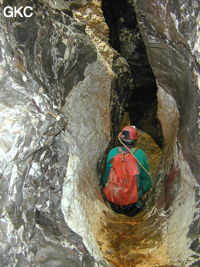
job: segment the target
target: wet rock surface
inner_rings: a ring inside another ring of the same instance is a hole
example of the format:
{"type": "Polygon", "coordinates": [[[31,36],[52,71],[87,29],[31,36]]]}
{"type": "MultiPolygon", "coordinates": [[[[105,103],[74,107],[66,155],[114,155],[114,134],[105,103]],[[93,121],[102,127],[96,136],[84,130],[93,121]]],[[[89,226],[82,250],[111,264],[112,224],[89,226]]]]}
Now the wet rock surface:
{"type": "MultiPolygon", "coordinates": [[[[100,1],[73,1],[51,0],[29,1],[34,10],[34,16],[30,18],[5,18],[2,14],[2,8],[11,2],[0,0],[0,97],[1,154],[0,221],[0,266],[100,266],[190,266],[198,266],[199,254],[199,136],[197,130],[199,122],[197,109],[199,102],[199,70],[197,21],[199,6],[198,1],[187,2],[143,1],[128,1],[136,11],[137,19],[158,87],[158,112],[162,127],[165,143],[164,154],[155,177],[155,184],[143,213],[132,219],[113,214],[105,205],[99,191],[96,168],[106,149],[116,143],[115,139],[128,97],[133,89],[133,82],[127,62],[108,45],[108,29],[103,18],[100,1]]],[[[13,5],[27,5],[27,1],[12,1],[13,5]]],[[[151,164],[155,163],[151,157],[151,164]]]]}
{"type": "MultiPolygon", "coordinates": [[[[128,67],[125,61],[114,52],[111,61],[107,63],[85,30],[86,24],[73,18],[73,12],[91,1],[67,1],[63,7],[63,1],[29,1],[35,13],[32,18],[5,18],[2,11],[3,7],[9,4],[9,1],[1,1],[0,23],[1,65],[0,69],[1,127],[1,198],[0,227],[1,231],[0,266],[102,266],[103,260],[94,236],[98,229],[100,223],[101,209],[106,209],[99,191],[97,178],[95,179],[97,162],[104,152],[110,140],[110,129],[115,126],[110,124],[110,111],[115,109],[115,119],[119,120],[123,113],[124,105],[118,102],[124,100],[123,91],[131,81],[128,67]],[[118,83],[122,86],[120,93],[115,92],[115,87],[118,83]],[[115,101],[111,102],[111,95],[115,95],[115,101]],[[115,56],[115,72],[112,65],[115,56]]],[[[27,5],[27,1],[12,1],[13,6],[27,5]]]]}
{"type": "MultiPolygon", "coordinates": [[[[102,227],[101,231],[97,236],[98,244],[105,258],[110,262],[112,266],[117,266],[119,267],[128,266],[132,267],[137,266],[163,266],[163,263],[170,263],[167,254],[166,245],[159,247],[159,243],[161,239],[163,229],[162,228],[165,219],[155,213],[147,213],[150,204],[148,204],[143,212],[133,218],[113,213],[109,213],[105,211],[106,215],[106,220],[102,221],[102,227]],[[152,253],[151,249],[156,251],[156,253],[152,253]]],[[[139,140],[137,147],[144,150],[147,155],[154,183],[156,182],[156,178],[155,174],[161,158],[162,154],[161,150],[152,138],[144,132],[139,131],[139,140]]],[[[127,125],[127,121],[125,119],[123,123],[127,125]]]]}
{"type": "MultiPolygon", "coordinates": [[[[69,155],[69,148],[64,138],[63,131],[67,123],[67,119],[60,109],[66,96],[78,81],[85,79],[84,70],[88,64],[96,60],[96,53],[90,41],[86,36],[84,30],[84,25],[76,22],[66,14],[43,6],[39,4],[33,4],[34,16],[29,19],[13,18],[7,19],[3,17],[1,5],[1,54],[0,91],[1,105],[1,207],[0,217],[1,241],[0,266],[95,266],[95,261],[83,243],[82,238],[69,228],[61,210],[61,200],[63,193],[63,186],[69,155]]],[[[25,1],[21,1],[20,5],[27,4],[25,1]]],[[[9,4],[5,0],[3,6],[9,4]]]]}
{"type": "Polygon", "coordinates": [[[198,1],[187,2],[185,1],[178,2],[152,1],[134,1],[139,25],[144,42],[147,49],[148,57],[157,81],[158,89],[158,115],[161,122],[166,145],[165,162],[163,166],[166,171],[166,175],[162,179],[165,185],[160,196],[159,193],[157,200],[161,199],[164,191],[165,197],[163,204],[166,209],[171,211],[172,216],[169,218],[168,239],[168,252],[174,261],[184,259],[187,266],[199,256],[195,245],[190,247],[195,251],[187,251],[195,236],[199,239],[199,234],[196,230],[199,226],[199,210],[198,206],[199,192],[199,158],[199,137],[198,130],[199,126],[198,119],[199,115],[198,110],[200,101],[199,96],[199,40],[198,25],[200,5],[198,1]],[[176,229],[177,233],[180,232],[180,238],[178,242],[170,232],[172,229],[176,229]],[[188,208],[194,212],[186,212],[188,208]],[[180,217],[184,219],[180,225],[180,217]],[[176,247],[176,256],[173,252],[176,247]],[[188,198],[183,195],[188,193],[188,198]],[[177,228],[182,228],[182,233],[177,228]],[[183,255],[181,249],[185,251],[183,255]]]}

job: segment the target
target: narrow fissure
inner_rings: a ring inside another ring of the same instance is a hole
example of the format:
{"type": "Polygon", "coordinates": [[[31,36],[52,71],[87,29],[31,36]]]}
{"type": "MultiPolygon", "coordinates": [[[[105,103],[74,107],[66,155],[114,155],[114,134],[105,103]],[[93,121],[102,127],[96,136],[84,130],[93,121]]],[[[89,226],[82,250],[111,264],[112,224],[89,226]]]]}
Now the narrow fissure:
{"type": "MultiPolygon", "coordinates": [[[[121,56],[125,58],[128,63],[133,78],[134,88],[133,88],[125,106],[124,115],[119,126],[119,130],[128,125],[135,125],[138,129],[139,140],[136,146],[146,152],[153,179],[153,184],[155,183],[156,171],[162,156],[163,141],[163,137],[160,124],[157,118],[157,87],[155,77],[151,69],[137,22],[133,5],[130,4],[130,1],[110,0],[112,1],[102,0],[102,6],[105,19],[110,31],[109,36],[110,40],[110,44],[121,56]]],[[[154,231],[158,226],[158,220],[155,224],[155,215],[150,217],[147,213],[153,205],[154,194],[152,189],[146,196],[146,205],[145,210],[140,213],[136,216],[131,218],[126,216],[113,213],[112,215],[108,212],[101,234],[97,239],[100,249],[107,260],[114,266],[122,267],[127,266],[135,266],[139,264],[144,264],[145,261],[151,263],[151,256],[144,259],[145,250],[153,247],[156,242],[159,242],[161,231],[154,231]],[[147,226],[152,224],[154,222],[153,228],[147,226]]],[[[164,252],[160,251],[161,257],[165,258],[164,252]]]]}
{"type": "MultiPolygon", "coordinates": [[[[199,12],[198,0],[192,5],[186,1],[173,3],[169,1],[164,5],[158,1],[117,0],[51,1],[42,0],[29,3],[33,8],[33,16],[25,18],[18,16],[14,18],[3,16],[3,8],[0,18],[0,42],[1,124],[1,196],[0,241],[1,245],[0,262],[5,266],[65,266],[110,267],[199,266],[199,165],[199,149],[198,120],[199,93],[197,89],[199,84],[199,68],[197,48],[198,44],[198,24],[196,19],[199,12]],[[122,128],[128,125],[135,125],[138,129],[139,140],[137,145],[147,154],[153,180],[153,187],[145,196],[145,207],[140,213],[132,217],[115,213],[105,203],[99,188],[99,176],[102,176],[104,159],[111,148],[120,145],[116,136],[122,128]],[[157,116],[157,111],[162,127],[162,132],[157,116]]],[[[21,0],[11,3],[21,8],[26,1],[21,0]]],[[[3,0],[2,7],[12,1],[3,0]]],[[[13,8],[9,7],[11,13],[13,8]]]]}
{"type": "Polygon", "coordinates": [[[112,1],[103,0],[102,4],[105,20],[109,27],[109,37],[111,46],[123,57],[127,60],[133,78],[134,88],[126,104],[125,110],[129,118],[131,125],[135,125],[140,129],[153,137],[156,143],[162,148],[163,146],[163,139],[161,127],[157,117],[157,95],[156,97],[157,89],[156,80],[149,63],[145,47],[139,29],[133,4],[128,0],[124,1],[116,0],[118,1],[110,0],[112,1]]]}
{"type": "MultiPolygon", "coordinates": [[[[144,150],[147,154],[152,174],[155,176],[157,167],[158,167],[162,154],[163,142],[163,138],[161,126],[159,121],[157,118],[157,89],[156,80],[149,63],[145,47],[137,21],[133,3],[128,0],[123,1],[117,0],[102,0],[102,8],[105,20],[109,28],[109,40],[110,44],[121,56],[125,58],[128,63],[133,80],[134,88],[129,88],[130,92],[129,97],[125,105],[124,114],[120,124],[121,125],[115,126],[120,130],[127,125],[135,125],[139,130],[139,134],[138,147],[144,150]]],[[[118,92],[121,88],[117,88],[118,92]]],[[[111,142],[116,144],[116,141],[111,142]]]]}

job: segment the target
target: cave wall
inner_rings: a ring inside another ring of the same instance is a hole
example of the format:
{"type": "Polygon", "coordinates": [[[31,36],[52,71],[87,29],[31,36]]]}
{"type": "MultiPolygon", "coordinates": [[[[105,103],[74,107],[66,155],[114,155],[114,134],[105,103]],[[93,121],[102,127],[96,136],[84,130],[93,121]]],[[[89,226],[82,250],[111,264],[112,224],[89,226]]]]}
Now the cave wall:
{"type": "MultiPolygon", "coordinates": [[[[183,261],[187,266],[199,258],[199,207],[199,162],[199,106],[200,102],[199,95],[199,81],[200,77],[199,68],[199,9],[200,11],[199,1],[136,1],[133,3],[136,10],[138,22],[145,45],[147,50],[148,58],[156,78],[158,89],[158,116],[161,122],[165,143],[165,154],[163,162],[160,169],[160,180],[158,183],[157,192],[157,208],[166,210],[170,214],[167,225],[167,240],[168,252],[174,263],[183,261]]],[[[194,263],[195,267],[199,263],[194,263]]]]}
{"type": "Polygon", "coordinates": [[[33,8],[34,15],[29,18],[4,18],[3,13],[3,7],[11,3],[5,0],[0,2],[0,55],[1,65],[0,69],[1,121],[1,187],[0,192],[1,196],[0,235],[1,242],[0,251],[0,266],[102,266],[102,256],[96,243],[95,236],[103,215],[102,210],[106,209],[99,191],[96,170],[97,164],[109,144],[112,135],[118,132],[117,123],[122,115],[127,96],[132,83],[128,66],[125,60],[108,45],[107,26],[106,27],[98,1],[77,1],[12,1],[13,6],[24,6],[30,4],[33,8]],[[96,33],[96,39],[91,37],[88,22],[83,20],[82,15],[85,6],[91,20],[91,11],[97,10],[97,16],[92,16],[96,32],[101,22],[103,29],[100,36],[96,33]],[[75,12],[79,13],[79,18],[75,16],[75,12]]]}
{"type": "Polygon", "coordinates": [[[101,211],[106,208],[99,191],[99,179],[97,179],[97,166],[108,148],[114,140],[119,130],[119,122],[123,114],[127,99],[131,92],[133,86],[131,73],[127,63],[120,55],[109,46],[108,41],[108,28],[104,20],[100,1],[93,1],[85,7],[73,10],[73,16],[79,22],[86,23],[86,32],[97,50],[97,60],[85,68],[85,79],[77,84],[66,98],[65,104],[62,109],[63,113],[67,116],[68,122],[65,133],[65,139],[68,143],[70,152],[69,163],[67,169],[66,183],[63,188],[64,192],[62,199],[62,207],[63,213],[71,228],[81,235],[91,254],[99,257],[96,252],[100,248],[93,246],[96,242],[95,239],[99,233],[102,223],[105,219],[101,211]],[[91,233],[95,234],[92,237],[91,233]]]}
{"type": "Polygon", "coordinates": [[[134,88],[126,104],[126,111],[129,115],[130,123],[137,126],[140,129],[151,135],[160,147],[162,147],[163,143],[162,131],[156,114],[157,112],[157,99],[156,95],[157,91],[157,87],[156,80],[149,63],[144,42],[142,38],[136,17],[135,9],[132,5],[131,1],[127,0],[122,1],[120,0],[102,0],[102,7],[105,19],[109,27],[109,42],[114,49],[120,53],[120,55],[126,59],[129,65],[133,79],[134,88]]]}
{"type": "MultiPolygon", "coordinates": [[[[2,14],[2,8],[11,2],[5,0],[0,2],[0,56],[1,140],[0,237],[0,262],[2,266],[106,266],[96,240],[100,225],[110,211],[105,206],[98,189],[96,167],[108,145],[113,145],[127,100],[133,88],[133,82],[127,62],[108,43],[108,29],[104,20],[100,1],[66,1],[60,0],[12,1],[13,5],[32,5],[34,9],[34,16],[30,18],[5,18],[2,14]]],[[[136,10],[137,18],[150,63],[156,78],[158,89],[158,115],[161,122],[165,141],[165,153],[158,172],[156,185],[151,201],[154,205],[146,216],[151,222],[138,227],[138,233],[143,232],[146,238],[145,230],[150,228],[152,239],[156,234],[156,230],[160,232],[159,242],[147,241],[147,248],[143,250],[137,247],[140,257],[149,254],[161,264],[191,264],[199,258],[199,183],[198,179],[199,161],[198,109],[199,101],[199,66],[198,57],[199,37],[197,33],[199,3],[195,1],[189,2],[135,1],[130,3],[136,10]]]]}
{"type": "MultiPolygon", "coordinates": [[[[61,199],[63,192],[62,188],[69,156],[69,149],[62,132],[66,125],[67,119],[60,110],[66,95],[79,80],[84,79],[84,70],[87,64],[96,60],[96,53],[91,43],[85,35],[84,26],[77,23],[69,16],[52,9],[42,5],[33,4],[34,16],[29,19],[12,18],[8,19],[3,16],[1,2],[1,38],[1,75],[0,79],[1,97],[1,210],[0,226],[1,232],[0,266],[66,266],[94,266],[94,260],[87,250],[80,237],[69,228],[63,216],[61,209],[61,199]],[[77,60],[79,65],[79,75],[73,71],[77,64],[77,60]],[[78,52],[80,46],[84,48],[78,52]],[[86,52],[85,57],[82,51],[86,52]]],[[[21,1],[20,5],[26,5],[27,1],[21,1]]],[[[4,5],[9,4],[5,0],[4,5]]]]}

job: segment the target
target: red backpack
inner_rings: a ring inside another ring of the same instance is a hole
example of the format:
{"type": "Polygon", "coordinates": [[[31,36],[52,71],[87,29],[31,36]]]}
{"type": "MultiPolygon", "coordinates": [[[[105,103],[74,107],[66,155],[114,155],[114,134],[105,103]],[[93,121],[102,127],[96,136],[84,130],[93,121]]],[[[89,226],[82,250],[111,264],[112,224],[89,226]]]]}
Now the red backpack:
{"type": "Polygon", "coordinates": [[[104,193],[107,199],[111,202],[115,204],[122,205],[126,205],[135,203],[138,199],[138,192],[137,179],[136,175],[139,174],[139,170],[138,170],[136,158],[131,154],[127,152],[124,151],[123,153],[119,153],[111,160],[112,166],[106,185],[103,190],[104,193]]]}

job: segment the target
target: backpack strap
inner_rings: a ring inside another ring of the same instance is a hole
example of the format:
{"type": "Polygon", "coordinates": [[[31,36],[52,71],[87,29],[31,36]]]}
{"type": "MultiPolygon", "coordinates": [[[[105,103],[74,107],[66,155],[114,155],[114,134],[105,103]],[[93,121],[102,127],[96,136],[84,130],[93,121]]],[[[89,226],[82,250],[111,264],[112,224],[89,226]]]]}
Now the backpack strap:
{"type": "Polygon", "coordinates": [[[134,154],[138,148],[132,148],[129,152],[128,150],[124,150],[123,148],[119,146],[120,147],[116,147],[118,148],[118,152],[121,153],[127,152],[128,153],[132,152],[134,154]]]}
{"type": "Polygon", "coordinates": [[[130,152],[133,154],[139,149],[137,148],[133,148],[129,150],[131,151],[130,152]]]}
{"type": "Polygon", "coordinates": [[[120,137],[120,133],[118,136],[118,139],[123,146],[132,154],[134,158],[136,158],[136,159],[138,163],[144,170],[148,175],[152,181],[152,178],[150,174],[145,168],[137,159],[137,158],[133,155],[136,150],[133,152],[124,144],[120,137]]]}

